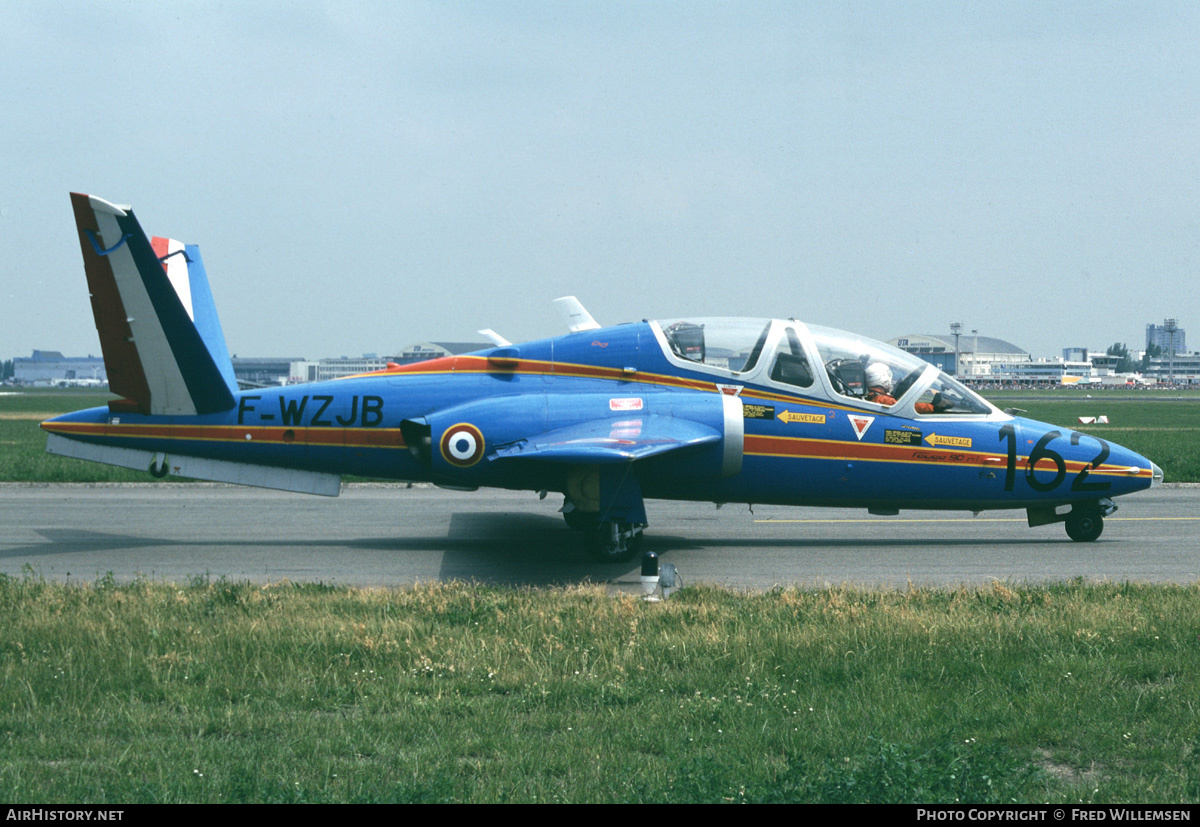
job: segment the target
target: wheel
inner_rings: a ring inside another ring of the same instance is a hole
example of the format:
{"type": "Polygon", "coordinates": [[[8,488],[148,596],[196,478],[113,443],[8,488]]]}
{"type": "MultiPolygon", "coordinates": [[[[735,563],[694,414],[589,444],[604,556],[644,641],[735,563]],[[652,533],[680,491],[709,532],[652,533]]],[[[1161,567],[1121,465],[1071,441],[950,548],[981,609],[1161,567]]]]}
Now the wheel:
{"type": "Polygon", "coordinates": [[[569,497],[564,497],[563,505],[560,511],[569,528],[573,530],[590,530],[597,527],[599,516],[598,511],[586,511],[582,509],[569,497]]]}
{"type": "Polygon", "coordinates": [[[580,531],[597,528],[598,512],[586,512],[576,509],[575,510],[562,512],[565,521],[570,529],[580,531]]]}
{"type": "Polygon", "coordinates": [[[1074,509],[1067,516],[1065,520],[1065,526],[1067,534],[1073,541],[1082,542],[1091,542],[1096,540],[1101,534],[1103,530],[1103,518],[1099,511],[1074,509]]]}
{"type": "Polygon", "coordinates": [[[148,469],[151,476],[157,479],[163,479],[169,474],[169,459],[164,455],[159,453],[152,459],[148,469]]]}
{"type": "Polygon", "coordinates": [[[643,525],[622,522],[602,521],[588,535],[588,550],[593,559],[602,563],[621,563],[629,561],[640,551],[643,544],[643,525]]]}

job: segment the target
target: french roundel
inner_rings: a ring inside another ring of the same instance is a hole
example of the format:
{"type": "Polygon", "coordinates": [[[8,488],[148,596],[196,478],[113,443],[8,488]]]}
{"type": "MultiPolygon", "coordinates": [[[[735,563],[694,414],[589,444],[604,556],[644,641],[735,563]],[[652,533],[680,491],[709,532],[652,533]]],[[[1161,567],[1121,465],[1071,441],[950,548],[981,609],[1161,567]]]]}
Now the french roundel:
{"type": "Polygon", "coordinates": [[[479,429],[468,423],[459,423],[446,429],[440,440],[440,448],[443,458],[452,465],[465,468],[474,465],[482,458],[485,448],[484,438],[479,429]]]}

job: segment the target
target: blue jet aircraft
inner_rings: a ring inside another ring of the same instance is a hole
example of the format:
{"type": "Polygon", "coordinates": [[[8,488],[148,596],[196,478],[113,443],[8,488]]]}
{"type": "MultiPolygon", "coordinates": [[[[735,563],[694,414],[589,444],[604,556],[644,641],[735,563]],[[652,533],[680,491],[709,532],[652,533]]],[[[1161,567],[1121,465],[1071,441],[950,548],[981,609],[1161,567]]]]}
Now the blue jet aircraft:
{"type": "Polygon", "coordinates": [[[564,518],[600,560],[623,561],[635,554],[647,523],[645,499],[856,507],[887,516],[904,509],[967,510],[1026,509],[1030,527],[1062,522],[1073,541],[1096,541],[1117,496],[1159,485],[1163,472],[1148,459],[1099,437],[1005,413],[930,363],[877,341],[792,319],[682,318],[599,327],[574,299],[565,300],[570,334],[513,346],[489,331],[498,347],[319,383],[241,390],[236,382],[198,249],[166,238],[147,239],[131,210],[88,195],[71,195],[96,322],[111,387],[122,399],[43,422],[51,453],[170,475],[337,496],[342,474],[427,482],[454,489],[501,488],[562,493],[564,518]]]}

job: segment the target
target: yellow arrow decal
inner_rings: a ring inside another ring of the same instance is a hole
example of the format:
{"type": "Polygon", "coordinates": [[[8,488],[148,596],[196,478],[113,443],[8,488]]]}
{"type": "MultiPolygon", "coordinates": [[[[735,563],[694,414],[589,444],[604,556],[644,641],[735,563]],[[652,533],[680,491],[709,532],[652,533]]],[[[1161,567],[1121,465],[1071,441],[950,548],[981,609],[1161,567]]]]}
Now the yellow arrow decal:
{"type": "Polygon", "coordinates": [[[823,414],[792,412],[787,409],[776,415],[777,419],[786,423],[799,423],[822,424],[826,424],[826,416],[823,414]]]}
{"type": "Polygon", "coordinates": [[[963,437],[943,436],[931,433],[924,439],[933,447],[941,447],[945,446],[949,447],[970,448],[972,444],[972,439],[968,437],[963,437]]]}

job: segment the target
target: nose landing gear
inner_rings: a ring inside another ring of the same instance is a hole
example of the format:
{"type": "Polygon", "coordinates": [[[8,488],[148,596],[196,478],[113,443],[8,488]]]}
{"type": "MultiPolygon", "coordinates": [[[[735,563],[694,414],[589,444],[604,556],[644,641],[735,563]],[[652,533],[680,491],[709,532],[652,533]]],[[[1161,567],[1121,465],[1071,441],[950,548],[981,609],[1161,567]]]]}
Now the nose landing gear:
{"type": "Polygon", "coordinates": [[[1033,527],[1059,522],[1063,522],[1068,536],[1075,542],[1092,542],[1099,538],[1103,530],[1103,518],[1115,512],[1118,508],[1110,499],[1104,498],[1099,500],[1073,503],[1070,511],[1064,514],[1059,514],[1054,506],[1047,506],[1028,510],[1028,524],[1033,527]]]}
{"type": "Polygon", "coordinates": [[[1074,542],[1092,542],[1099,538],[1103,530],[1103,516],[1101,510],[1090,503],[1083,507],[1075,506],[1065,519],[1065,528],[1068,535],[1074,542]]]}

